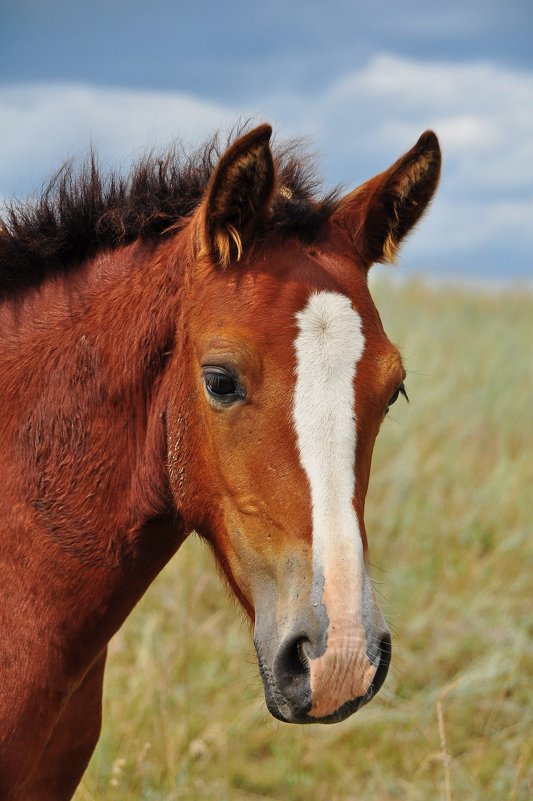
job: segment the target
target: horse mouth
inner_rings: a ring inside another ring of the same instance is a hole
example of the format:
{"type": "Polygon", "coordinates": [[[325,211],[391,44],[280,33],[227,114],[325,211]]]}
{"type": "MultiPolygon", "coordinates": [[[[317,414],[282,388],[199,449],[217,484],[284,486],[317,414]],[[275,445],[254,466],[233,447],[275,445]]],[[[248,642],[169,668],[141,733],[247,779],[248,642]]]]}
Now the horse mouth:
{"type": "Polygon", "coordinates": [[[280,691],[273,672],[266,667],[258,652],[258,661],[260,673],[263,683],[265,699],[268,710],[274,718],[286,723],[304,724],[315,723],[328,724],[341,722],[356,712],[372,700],[380,690],[388,672],[391,658],[391,639],[387,631],[381,638],[378,651],[379,659],[373,680],[364,695],[344,702],[334,713],[319,717],[309,715],[312,706],[309,665],[307,658],[302,658],[298,670],[293,674],[290,698],[280,691]]]}

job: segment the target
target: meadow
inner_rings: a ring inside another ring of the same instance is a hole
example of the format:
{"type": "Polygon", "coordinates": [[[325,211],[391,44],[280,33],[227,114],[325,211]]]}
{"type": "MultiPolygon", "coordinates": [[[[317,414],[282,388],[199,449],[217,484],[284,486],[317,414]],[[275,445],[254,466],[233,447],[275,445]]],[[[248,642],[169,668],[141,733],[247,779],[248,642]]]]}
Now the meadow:
{"type": "Polygon", "coordinates": [[[106,679],[103,733],[75,801],[399,801],[524,801],[533,798],[531,677],[533,660],[531,602],[533,523],[533,294],[517,287],[497,293],[447,287],[435,289],[413,280],[397,286],[385,280],[372,290],[389,336],[401,349],[408,372],[406,383],[411,402],[398,401],[384,423],[376,446],[366,512],[373,578],[393,634],[393,663],[383,690],[373,702],[347,721],[331,726],[292,726],[276,722],[266,710],[248,625],[220,579],[208,549],[196,536],[190,537],[111,643],[106,679]]]}

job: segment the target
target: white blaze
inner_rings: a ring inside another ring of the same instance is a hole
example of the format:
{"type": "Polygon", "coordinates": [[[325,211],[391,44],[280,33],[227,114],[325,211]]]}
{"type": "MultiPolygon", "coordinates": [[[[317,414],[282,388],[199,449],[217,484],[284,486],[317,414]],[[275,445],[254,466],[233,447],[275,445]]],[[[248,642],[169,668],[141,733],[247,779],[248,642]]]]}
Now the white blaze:
{"type": "Polygon", "coordinates": [[[365,568],[361,536],[354,505],[357,429],[355,387],[357,365],[363,354],[365,345],[360,317],[348,298],[339,293],[322,291],[310,296],[304,309],[297,314],[298,332],[294,343],[296,355],[296,380],[293,413],[301,464],[307,475],[311,493],[313,555],[311,596],[318,613],[325,608],[324,633],[314,644],[309,663],[309,677],[311,696],[310,718],[322,719],[335,714],[346,703],[365,696],[376,674],[377,662],[368,655],[375,650],[371,587],[365,568]]]}
{"type": "Polygon", "coordinates": [[[311,491],[313,526],[313,583],[325,581],[325,568],[340,559],[354,571],[352,575],[360,595],[363,570],[362,544],[353,503],[355,480],[356,425],[354,382],[357,364],[363,353],[365,341],[361,328],[361,318],[347,297],[336,292],[322,291],[311,295],[304,309],[297,314],[299,332],[295,341],[296,361],[296,382],[293,413],[301,464],[307,475],[311,491]]]}

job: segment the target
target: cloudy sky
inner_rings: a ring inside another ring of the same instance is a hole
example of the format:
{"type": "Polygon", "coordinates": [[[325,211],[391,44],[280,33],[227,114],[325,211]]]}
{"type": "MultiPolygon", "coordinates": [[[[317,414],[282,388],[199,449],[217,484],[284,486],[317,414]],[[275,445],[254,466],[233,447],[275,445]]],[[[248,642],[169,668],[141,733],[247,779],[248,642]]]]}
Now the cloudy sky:
{"type": "Polygon", "coordinates": [[[82,156],[92,144],[104,163],[126,170],[132,157],[177,138],[192,146],[218,128],[227,129],[237,119],[270,120],[279,138],[302,135],[317,154],[326,187],[342,182],[348,190],[396,160],[430,126],[441,138],[445,161],[440,193],[430,213],[402,251],[401,271],[474,279],[533,279],[533,3],[529,0],[448,0],[444,4],[422,0],[261,0],[150,0],[0,0],[0,198],[31,194],[67,156],[82,156]]]}

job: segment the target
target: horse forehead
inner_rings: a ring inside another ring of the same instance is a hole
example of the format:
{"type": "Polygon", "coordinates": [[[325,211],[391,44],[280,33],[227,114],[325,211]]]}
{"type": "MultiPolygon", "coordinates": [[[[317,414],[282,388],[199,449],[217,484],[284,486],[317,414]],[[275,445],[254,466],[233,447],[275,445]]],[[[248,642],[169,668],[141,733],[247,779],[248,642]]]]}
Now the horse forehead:
{"type": "Polygon", "coordinates": [[[324,274],[319,274],[314,281],[314,276],[308,273],[301,276],[297,273],[280,275],[275,272],[257,273],[244,269],[243,273],[231,276],[228,281],[218,282],[207,290],[201,303],[197,305],[196,312],[205,321],[218,328],[225,326],[237,328],[248,327],[255,332],[278,328],[288,328],[295,320],[296,316],[307,304],[311,296],[324,293],[333,293],[346,296],[356,309],[358,293],[341,286],[333,279],[328,281],[324,274]]]}
{"type": "Polygon", "coordinates": [[[277,350],[293,342],[298,332],[298,315],[308,304],[311,296],[325,294],[345,297],[358,314],[365,329],[378,336],[383,333],[366,283],[366,279],[353,263],[339,254],[293,246],[287,249],[279,248],[265,255],[263,260],[253,264],[236,265],[234,269],[212,276],[206,287],[197,287],[201,301],[194,304],[195,314],[198,318],[198,331],[203,335],[207,331],[236,340],[243,339],[264,351],[277,350]]]}

